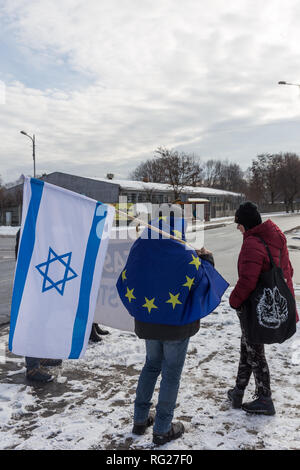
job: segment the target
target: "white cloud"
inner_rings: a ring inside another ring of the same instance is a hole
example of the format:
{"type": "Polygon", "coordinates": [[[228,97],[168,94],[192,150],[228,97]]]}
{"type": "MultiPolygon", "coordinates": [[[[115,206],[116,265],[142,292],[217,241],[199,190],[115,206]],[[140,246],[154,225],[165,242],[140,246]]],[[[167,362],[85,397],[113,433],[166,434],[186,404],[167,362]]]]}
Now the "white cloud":
{"type": "Polygon", "coordinates": [[[6,105],[0,105],[1,174],[7,179],[31,171],[30,153],[24,142],[25,137],[17,134],[22,129],[37,135],[37,168],[43,171],[66,170],[74,173],[78,170],[100,176],[111,170],[122,178],[145,157],[150,157],[157,146],[164,145],[188,150],[208,158],[215,155],[240,161],[245,167],[256,154],[262,151],[282,151],[288,143],[289,150],[300,151],[300,143],[291,126],[290,140],[287,125],[280,141],[280,122],[299,120],[299,101],[296,87],[277,87],[277,80],[300,81],[298,48],[299,40],[298,20],[300,9],[296,0],[287,0],[284,4],[278,0],[242,0],[199,2],[195,0],[100,0],[46,0],[38,1],[6,0],[0,9],[0,22],[32,66],[32,79],[39,62],[45,66],[45,78],[50,62],[57,67],[67,64],[71,72],[78,72],[89,79],[89,86],[83,87],[80,81],[67,89],[54,76],[49,87],[34,88],[22,75],[22,67],[14,82],[6,83],[6,105]]]}

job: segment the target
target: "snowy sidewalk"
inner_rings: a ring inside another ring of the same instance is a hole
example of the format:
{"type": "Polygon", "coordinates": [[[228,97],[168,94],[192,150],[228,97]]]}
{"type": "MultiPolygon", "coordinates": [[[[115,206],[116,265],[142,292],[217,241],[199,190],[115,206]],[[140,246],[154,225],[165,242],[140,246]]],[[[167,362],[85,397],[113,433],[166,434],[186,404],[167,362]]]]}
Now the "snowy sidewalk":
{"type": "Polygon", "coordinates": [[[0,237],[12,237],[16,236],[16,234],[20,227],[18,226],[0,226],[0,237]]]}
{"type": "MultiPolygon", "coordinates": [[[[113,330],[99,344],[90,344],[84,359],[77,361],[64,361],[61,373],[67,380],[62,379],[43,387],[26,385],[24,377],[24,360],[8,354],[7,362],[1,366],[0,383],[0,449],[131,449],[153,449],[151,429],[141,438],[131,434],[133,405],[137,380],[144,361],[144,342],[131,334],[113,330]]],[[[202,321],[200,331],[191,340],[182,378],[174,419],[183,421],[187,430],[183,437],[160,448],[164,450],[221,449],[300,449],[300,385],[299,381],[300,367],[300,332],[283,345],[266,346],[266,352],[271,372],[273,393],[277,414],[273,417],[249,416],[240,410],[233,410],[229,405],[226,395],[227,389],[234,384],[234,378],[238,367],[240,331],[235,313],[228,305],[229,290],[217,311],[202,321]]],[[[254,387],[253,379],[246,394],[246,400],[251,400],[254,387]]],[[[2,332],[2,344],[7,340],[8,326],[2,332]]],[[[157,388],[153,402],[157,403],[157,388]]]]}
{"type": "Polygon", "coordinates": [[[288,248],[294,250],[300,250],[300,226],[292,230],[287,233],[286,234],[288,242],[288,248]]]}

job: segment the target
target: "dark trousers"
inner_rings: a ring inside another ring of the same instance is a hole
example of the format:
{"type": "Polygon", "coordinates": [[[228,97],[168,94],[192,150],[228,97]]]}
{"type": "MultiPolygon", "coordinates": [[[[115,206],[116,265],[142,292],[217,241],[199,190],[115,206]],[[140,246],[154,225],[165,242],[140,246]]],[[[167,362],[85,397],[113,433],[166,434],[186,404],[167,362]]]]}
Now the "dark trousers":
{"type": "Polygon", "coordinates": [[[246,388],[249,382],[252,373],[253,373],[256,385],[256,395],[271,396],[270,376],[268,364],[265,355],[264,344],[251,344],[247,342],[244,330],[242,329],[241,345],[240,354],[240,359],[236,383],[237,387],[242,390],[246,388]]]}
{"type": "Polygon", "coordinates": [[[27,371],[41,367],[40,366],[40,361],[41,359],[39,358],[25,357],[25,366],[26,364],[27,371]]]}

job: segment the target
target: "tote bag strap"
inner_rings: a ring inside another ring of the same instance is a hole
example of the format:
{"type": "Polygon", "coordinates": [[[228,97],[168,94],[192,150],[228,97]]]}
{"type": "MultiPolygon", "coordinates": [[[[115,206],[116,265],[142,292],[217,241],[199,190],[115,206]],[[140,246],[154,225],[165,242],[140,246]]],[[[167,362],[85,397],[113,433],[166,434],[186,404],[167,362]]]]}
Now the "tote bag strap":
{"type": "MultiPolygon", "coordinates": [[[[258,235],[258,237],[264,245],[267,251],[271,265],[273,266],[271,267],[276,267],[276,265],[272,256],[269,248],[265,241],[260,237],[258,235]]],[[[280,250],[279,267],[280,267],[281,262],[280,257],[281,259],[281,250],[280,250]]]]}
{"type": "Polygon", "coordinates": [[[281,255],[282,251],[280,248],[279,257],[279,267],[281,267],[281,255]]]}

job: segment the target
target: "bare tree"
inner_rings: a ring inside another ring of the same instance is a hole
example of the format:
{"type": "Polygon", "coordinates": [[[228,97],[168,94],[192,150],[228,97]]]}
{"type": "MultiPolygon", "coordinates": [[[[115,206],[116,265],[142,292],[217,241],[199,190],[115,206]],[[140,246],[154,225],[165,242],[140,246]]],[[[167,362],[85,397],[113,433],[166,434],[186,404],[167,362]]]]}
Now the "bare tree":
{"type": "Polygon", "coordinates": [[[129,176],[131,179],[140,181],[151,182],[162,182],[161,179],[161,169],[159,163],[156,159],[150,159],[145,162],[142,162],[129,176]]]}
{"type": "Polygon", "coordinates": [[[131,175],[134,179],[145,181],[169,184],[172,188],[174,193],[174,199],[178,199],[184,187],[189,185],[194,186],[201,182],[202,176],[202,169],[199,162],[195,156],[184,152],[180,152],[168,149],[160,146],[155,152],[156,156],[152,159],[140,164],[137,168],[131,175]]]}
{"type": "Polygon", "coordinates": [[[298,155],[294,153],[280,153],[276,154],[260,154],[253,161],[250,170],[251,175],[250,180],[248,196],[252,199],[257,202],[269,203],[273,204],[277,200],[284,200],[287,212],[290,210],[294,211],[294,205],[295,199],[300,193],[300,160],[298,155]]]}
{"type": "Polygon", "coordinates": [[[266,202],[271,202],[271,204],[274,204],[275,200],[279,193],[279,187],[278,183],[280,178],[280,174],[282,165],[281,161],[283,157],[279,154],[271,154],[265,153],[257,156],[252,162],[251,170],[252,176],[251,180],[254,190],[256,187],[257,194],[260,194],[260,199],[262,199],[266,202]]]}
{"type": "Polygon", "coordinates": [[[244,173],[240,166],[236,163],[226,161],[218,160],[213,160],[211,159],[204,163],[203,168],[204,184],[205,186],[235,192],[245,192],[247,184],[244,178],[244,173]]]}
{"type": "Polygon", "coordinates": [[[210,187],[216,187],[218,184],[220,178],[221,168],[221,161],[219,160],[210,159],[203,164],[203,181],[205,186],[210,187]]]}
{"type": "Polygon", "coordinates": [[[158,156],[156,161],[159,163],[162,173],[163,180],[171,186],[173,190],[175,199],[179,199],[182,191],[185,186],[196,186],[201,181],[202,171],[199,161],[197,161],[195,156],[184,152],[180,152],[168,149],[160,146],[155,152],[158,156]]]}
{"type": "Polygon", "coordinates": [[[285,153],[280,155],[280,164],[281,162],[280,171],[279,186],[283,194],[287,213],[290,209],[294,213],[294,206],[295,198],[300,195],[300,159],[298,155],[294,153],[285,153]]]}

